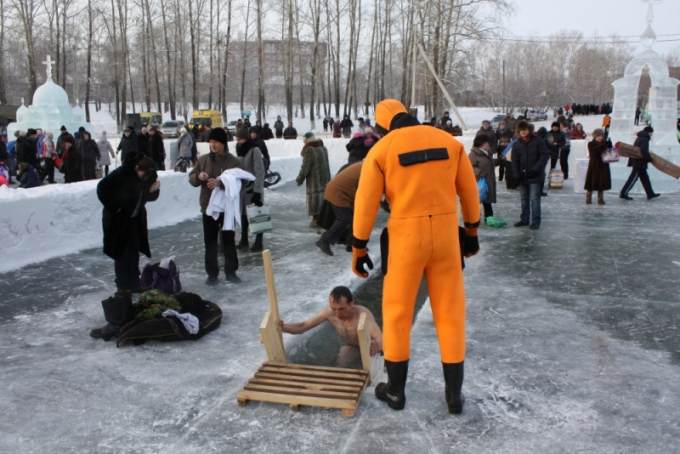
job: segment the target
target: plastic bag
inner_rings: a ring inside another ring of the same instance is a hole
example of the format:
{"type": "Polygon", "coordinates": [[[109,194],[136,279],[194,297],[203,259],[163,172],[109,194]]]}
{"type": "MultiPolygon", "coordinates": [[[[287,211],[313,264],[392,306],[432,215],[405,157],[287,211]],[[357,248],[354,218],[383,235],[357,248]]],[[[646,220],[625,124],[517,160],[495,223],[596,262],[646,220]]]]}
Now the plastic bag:
{"type": "Polygon", "coordinates": [[[489,188],[487,182],[485,178],[481,178],[477,180],[477,185],[479,193],[480,200],[483,204],[484,203],[488,200],[489,196],[489,188]]]}

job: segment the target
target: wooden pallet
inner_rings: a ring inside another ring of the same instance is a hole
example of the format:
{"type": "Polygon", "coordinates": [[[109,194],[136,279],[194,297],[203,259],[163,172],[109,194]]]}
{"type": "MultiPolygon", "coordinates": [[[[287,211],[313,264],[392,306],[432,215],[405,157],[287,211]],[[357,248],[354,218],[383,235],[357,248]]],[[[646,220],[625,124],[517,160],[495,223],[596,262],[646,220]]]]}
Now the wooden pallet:
{"type": "Polygon", "coordinates": [[[348,417],[354,416],[363,391],[369,380],[369,373],[363,370],[303,365],[273,362],[266,362],[260,368],[255,375],[237,395],[237,401],[240,406],[245,406],[250,401],[257,401],[290,405],[293,410],[298,410],[300,406],[310,406],[327,408],[340,409],[343,416],[348,417]]]}

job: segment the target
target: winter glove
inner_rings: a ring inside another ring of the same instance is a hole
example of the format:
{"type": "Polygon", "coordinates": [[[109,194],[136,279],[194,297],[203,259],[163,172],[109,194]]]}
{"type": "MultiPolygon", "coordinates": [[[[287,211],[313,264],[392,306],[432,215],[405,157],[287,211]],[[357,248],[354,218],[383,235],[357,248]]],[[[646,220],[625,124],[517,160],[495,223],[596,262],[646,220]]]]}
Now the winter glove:
{"type": "Polygon", "coordinates": [[[478,238],[477,233],[477,228],[466,228],[464,233],[462,245],[463,247],[463,254],[465,258],[471,257],[477,254],[480,250],[478,238]]]}
{"type": "Polygon", "coordinates": [[[368,254],[367,241],[355,239],[353,239],[352,258],[352,271],[358,276],[362,278],[368,278],[369,274],[368,271],[374,268],[373,262],[368,254]]]}
{"type": "Polygon", "coordinates": [[[253,193],[252,199],[252,203],[258,207],[262,207],[263,206],[262,195],[259,193],[253,193]]]}
{"type": "Polygon", "coordinates": [[[532,170],[528,170],[526,173],[527,178],[535,178],[539,176],[538,171],[531,169],[532,170]]]}

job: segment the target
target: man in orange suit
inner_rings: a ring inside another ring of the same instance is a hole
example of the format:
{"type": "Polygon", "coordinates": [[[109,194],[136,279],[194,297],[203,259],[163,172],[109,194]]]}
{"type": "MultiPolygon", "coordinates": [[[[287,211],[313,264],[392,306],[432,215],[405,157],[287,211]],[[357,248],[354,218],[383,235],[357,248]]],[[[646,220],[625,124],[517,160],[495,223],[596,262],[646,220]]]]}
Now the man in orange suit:
{"type": "Polygon", "coordinates": [[[413,320],[416,297],[423,275],[427,281],[436,330],[438,335],[446,387],[445,395],[450,414],[461,414],[464,402],[462,390],[465,349],[465,304],[461,254],[468,258],[479,251],[477,234],[480,218],[480,202],[473,170],[463,146],[445,131],[419,123],[398,100],[385,99],[376,106],[376,127],[384,136],[371,150],[364,162],[355,201],[353,228],[353,272],[364,279],[373,265],[368,254],[367,245],[383,195],[391,207],[387,229],[388,257],[383,270],[385,275],[382,300],[385,362],[389,380],[376,386],[376,396],[395,410],[402,410],[405,404],[405,389],[410,353],[410,331],[413,320]],[[464,235],[459,239],[457,199],[461,202],[465,226],[464,235]]]}

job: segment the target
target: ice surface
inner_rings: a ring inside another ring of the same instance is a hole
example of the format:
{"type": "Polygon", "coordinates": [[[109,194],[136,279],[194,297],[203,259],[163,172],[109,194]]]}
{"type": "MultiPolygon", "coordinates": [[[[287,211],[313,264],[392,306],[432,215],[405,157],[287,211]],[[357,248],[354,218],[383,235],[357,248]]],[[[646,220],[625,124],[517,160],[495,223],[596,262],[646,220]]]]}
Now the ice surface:
{"type": "MultiPolygon", "coordinates": [[[[241,257],[241,286],[204,287],[201,226],[195,219],[149,233],[155,256],[177,255],[184,287],[218,303],[225,313],[222,327],[197,342],[121,348],[87,337],[88,329],[103,322],[98,301],[112,292],[112,263],[95,248],[0,275],[0,452],[25,453],[203,453],[288,452],[405,453],[422,452],[517,453],[521,452],[672,453],[680,436],[680,362],[678,232],[674,221],[680,214],[680,201],[670,196],[651,202],[622,203],[610,196],[607,207],[585,206],[582,197],[566,191],[552,191],[544,203],[544,225],[538,233],[523,229],[481,230],[482,254],[466,263],[468,338],[465,390],[467,402],[463,417],[446,415],[437,345],[427,304],[415,324],[406,411],[390,412],[367,391],[355,418],[344,419],[335,411],[304,408],[296,414],[286,406],[254,404],[238,408],[234,396],[265,356],[256,332],[267,303],[260,258],[254,254],[241,257]]],[[[286,320],[297,321],[322,307],[332,285],[361,283],[351,277],[349,255],[336,248],[336,257],[325,257],[313,247],[318,235],[308,229],[304,209],[304,189],[289,184],[267,193],[267,200],[276,210],[276,230],[264,239],[273,252],[282,315],[286,320]]],[[[287,344],[298,360],[328,362],[334,353],[332,347],[310,351],[330,335],[326,327],[305,337],[286,337],[287,344]]],[[[513,222],[518,216],[518,195],[501,190],[496,214],[513,222]]],[[[359,295],[369,306],[377,307],[377,280],[359,295]]],[[[378,248],[372,242],[371,253],[376,259],[378,248]]]]}

